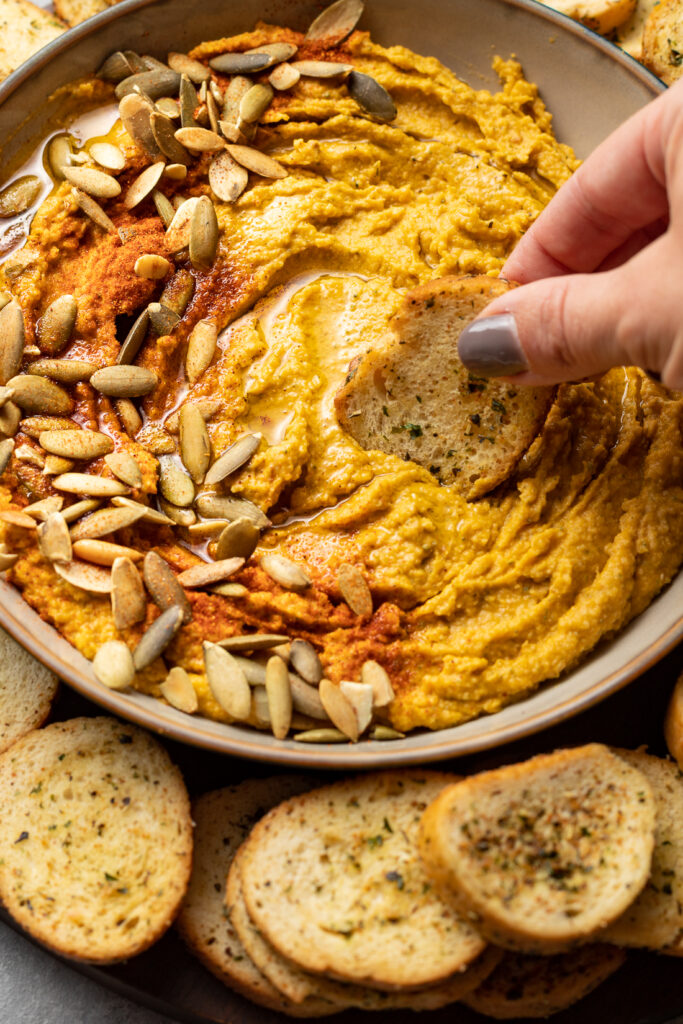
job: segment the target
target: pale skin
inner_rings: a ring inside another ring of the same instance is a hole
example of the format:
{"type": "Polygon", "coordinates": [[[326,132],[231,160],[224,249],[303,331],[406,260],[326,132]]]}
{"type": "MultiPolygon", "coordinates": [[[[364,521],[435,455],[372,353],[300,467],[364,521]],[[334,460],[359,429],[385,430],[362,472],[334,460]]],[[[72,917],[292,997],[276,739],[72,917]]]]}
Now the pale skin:
{"type": "Polygon", "coordinates": [[[666,387],[683,390],[683,81],[678,82],[619,128],[597,148],[561,190],[516,247],[500,275],[523,285],[491,303],[484,317],[510,312],[515,318],[519,340],[530,369],[513,377],[518,383],[547,384],[583,378],[620,365],[635,365],[659,375],[666,387]]]}

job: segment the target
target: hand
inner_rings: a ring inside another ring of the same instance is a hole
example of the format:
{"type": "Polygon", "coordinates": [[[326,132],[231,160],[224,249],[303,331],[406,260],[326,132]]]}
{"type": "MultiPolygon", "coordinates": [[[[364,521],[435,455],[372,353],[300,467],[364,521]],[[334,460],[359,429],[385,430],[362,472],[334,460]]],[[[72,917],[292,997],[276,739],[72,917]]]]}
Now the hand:
{"type": "Polygon", "coordinates": [[[461,334],[459,356],[471,371],[486,376],[512,376],[519,383],[546,384],[583,378],[619,365],[637,365],[660,376],[666,387],[683,390],[683,84],[682,80],[627,121],[602,143],[562,188],[515,248],[500,275],[523,285],[491,303],[484,314],[461,334]]]}

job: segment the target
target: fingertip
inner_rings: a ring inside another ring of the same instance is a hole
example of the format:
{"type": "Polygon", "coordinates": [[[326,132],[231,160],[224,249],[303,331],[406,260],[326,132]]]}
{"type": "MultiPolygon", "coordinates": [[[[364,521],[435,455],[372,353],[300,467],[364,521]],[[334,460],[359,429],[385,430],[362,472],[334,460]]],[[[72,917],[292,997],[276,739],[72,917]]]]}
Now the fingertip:
{"type": "Polygon", "coordinates": [[[500,377],[518,374],[529,369],[529,364],[521,344],[516,321],[512,313],[502,313],[483,317],[469,324],[461,334],[458,343],[458,353],[461,360],[470,372],[487,377],[500,377]]]}

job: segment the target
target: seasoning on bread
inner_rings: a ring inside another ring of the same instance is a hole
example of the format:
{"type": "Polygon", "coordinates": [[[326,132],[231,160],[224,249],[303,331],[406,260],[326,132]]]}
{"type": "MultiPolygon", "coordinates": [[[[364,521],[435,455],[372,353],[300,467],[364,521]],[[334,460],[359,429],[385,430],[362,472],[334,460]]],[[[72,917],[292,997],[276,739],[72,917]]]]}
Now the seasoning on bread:
{"type": "Polygon", "coordinates": [[[27,0],[0,0],[0,80],[4,79],[37,51],[63,33],[66,27],[57,17],[27,0]]]}
{"type": "Polygon", "coordinates": [[[28,734],[0,757],[0,899],[12,916],[30,935],[61,955],[95,963],[111,963],[138,954],[157,940],[171,924],[187,886],[192,856],[192,827],[188,797],[182,777],[162,746],[145,731],[111,718],[75,718],[28,734]]]}
{"type": "Polygon", "coordinates": [[[661,0],[653,9],[645,23],[642,40],[642,62],[669,86],[683,76],[683,0],[661,0]]]}
{"type": "Polygon", "coordinates": [[[0,754],[23,736],[41,725],[48,716],[58,688],[58,678],[0,628],[0,754]]]}
{"type": "Polygon", "coordinates": [[[446,789],[428,809],[422,821],[420,848],[427,872],[485,937],[501,947],[523,952],[547,954],[563,952],[590,939],[618,918],[635,899],[649,879],[655,832],[655,802],[646,776],[600,744],[592,744],[579,748],[560,751],[468,778],[446,789]]]}
{"type": "Polygon", "coordinates": [[[364,449],[382,451],[420,464],[443,484],[452,484],[469,499],[478,498],[506,480],[539,431],[549,408],[555,389],[545,387],[521,387],[472,375],[458,358],[457,341],[462,331],[494,299],[510,289],[508,282],[483,276],[443,278],[420,286],[407,294],[402,307],[391,322],[392,333],[382,348],[368,351],[352,363],[346,382],[334,398],[338,421],[364,449]]]}

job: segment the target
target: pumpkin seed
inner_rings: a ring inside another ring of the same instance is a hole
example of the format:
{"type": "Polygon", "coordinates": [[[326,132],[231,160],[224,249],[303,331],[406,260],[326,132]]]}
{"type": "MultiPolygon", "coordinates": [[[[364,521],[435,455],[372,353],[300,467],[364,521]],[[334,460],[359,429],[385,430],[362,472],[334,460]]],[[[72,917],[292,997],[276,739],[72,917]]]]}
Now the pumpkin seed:
{"type": "Polygon", "coordinates": [[[8,437],[7,439],[0,441],[0,475],[4,473],[8,465],[14,449],[14,440],[8,437]]]}
{"type": "Polygon", "coordinates": [[[133,69],[122,51],[115,51],[107,57],[95,74],[99,78],[116,83],[121,81],[133,73],[133,69]]]}
{"type": "Polygon", "coordinates": [[[157,386],[158,380],[156,373],[142,367],[129,365],[115,365],[100,369],[90,378],[90,383],[97,391],[110,397],[123,398],[139,397],[149,393],[157,386]]]}
{"type": "Polygon", "coordinates": [[[349,93],[361,108],[369,114],[380,120],[391,121],[397,117],[397,111],[391,96],[384,87],[369,75],[353,70],[349,76],[347,83],[349,93]]]}
{"type": "Polygon", "coordinates": [[[140,671],[150,665],[163,653],[180,629],[183,619],[183,612],[181,608],[174,606],[165,611],[147,628],[133,652],[133,660],[136,671],[140,671]]]}
{"type": "Polygon", "coordinates": [[[109,143],[95,143],[90,146],[89,152],[92,159],[102,167],[111,171],[118,171],[123,170],[126,164],[126,159],[124,154],[119,147],[109,143]]]}
{"type": "Polygon", "coordinates": [[[323,706],[317,689],[307,683],[296,675],[290,672],[289,679],[293,705],[294,709],[312,718],[320,720],[330,720],[323,706]]]}
{"type": "Polygon", "coordinates": [[[193,82],[197,84],[210,79],[210,70],[199,61],[183,53],[177,52],[169,52],[167,60],[170,68],[180,74],[185,74],[193,82]]]}
{"type": "Polygon", "coordinates": [[[292,738],[297,742],[321,744],[347,742],[348,738],[344,733],[337,729],[333,728],[321,728],[319,729],[311,729],[296,733],[292,738]]]}
{"type": "Polygon", "coordinates": [[[195,127],[196,123],[194,117],[194,112],[198,105],[198,99],[196,91],[191,81],[187,75],[183,74],[181,77],[181,82],[179,94],[179,102],[181,126],[185,128],[195,127]]]}
{"type": "Polygon", "coordinates": [[[37,529],[38,546],[43,556],[51,562],[71,562],[73,557],[71,540],[66,522],[59,511],[54,511],[49,514],[44,522],[40,523],[37,529]]]}
{"type": "Polygon", "coordinates": [[[160,303],[150,303],[148,307],[149,320],[154,331],[158,336],[166,336],[170,335],[180,321],[180,316],[172,310],[160,303]]]}
{"type": "Polygon", "coordinates": [[[308,641],[297,639],[292,642],[289,655],[291,664],[294,670],[308,683],[315,685],[319,683],[323,675],[321,662],[313,646],[308,641]]]}
{"type": "Polygon", "coordinates": [[[168,517],[174,523],[183,527],[188,527],[196,523],[196,513],[190,508],[182,508],[166,501],[163,497],[159,497],[159,504],[161,509],[168,517]]]}
{"type": "Polygon", "coordinates": [[[129,331],[119,351],[117,358],[117,363],[126,365],[132,363],[136,357],[145,339],[149,325],[149,313],[146,307],[138,316],[129,331]]]}
{"type": "Polygon", "coordinates": [[[15,448],[14,455],[17,460],[34,466],[42,470],[45,463],[45,456],[28,444],[23,444],[15,448]]]}
{"type": "Polygon", "coordinates": [[[219,120],[219,127],[220,131],[226,140],[232,143],[245,142],[245,136],[235,123],[223,120],[219,120]]]}
{"type": "Polygon", "coordinates": [[[23,315],[21,307],[14,298],[0,310],[0,384],[4,385],[19,372],[22,360],[25,342],[25,331],[23,315]]]}
{"type": "Polygon", "coordinates": [[[22,420],[22,432],[32,438],[37,439],[42,431],[49,430],[74,429],[75,424],[73,420],[62,417],[44,416],[38,416],[28,417],[22,420]]]}
{"type": "Polygon", "coordinates": [[[237,583],[227,582],[209,588],[210,592],[229,598],[239,598],[248,595],[248,588],[241,584],[237,583]]]}
{"type": "Polygon", "coordinates": [[[401,739],[405,738],[405,734],[385,725],[376,725],[371,730],[369,734],[369,739],[377,741],[385,741],[401,739]]]}
{"type": "Polygon", "coordinates": [[[121,194],[121,187],[117,180],[110,175],[93,168],[81,167],[65,167],[64,172],[65,179],[87,194],[97,199],[111,199],[121,194]]]}
{"type": "Polygon", "coordinates": [[[157,110],[165,115],[165,116],[175,120],[180,118],[180,107],[178,101],[170,97],[161,97],[156,102],[156,106],[157,110]]]}
{"type": "Polygon", "coordinates": [[[284,739],[288,734],[291,723],[293,707],[289,673],[285,662],[277,656],[272,656],[267,662],[265,683],[269,713],[272,731],[276,739],[284,739]]]}
{"type": "Polygon", "coordinates": [[[356,713],[346,696],[330,680],[323,678],[320,683],[319,694],[325,712],[334,725],[353,742],[357,742],[359,734],[359,728],[356,713]]]}
{"type": "Polygon", "coordinates": [[[172,180],[177,181],[184,180],[187,176],[187,167],[181,163],[172,163],[167,165],[164,170],[164,176],[172,180]]]}
{"type": "Polygon", "coordinates": [[[255,651],[266,650],[287,641],[289,637],[278,634],[256,634],[245,634],[226,638],[217,642],[219,646],[232,652],[247,651],[255,651]]]}
{"type": "Polygon", "coordinates": [[[131,685],[135,676],[135,667],[131,651],[123,641],[114,640],[105,642],[98,650],[92,663],[93,671],[98,681],[108,688],[117,691],[126,691],[131,685]]]}
{"type": "Polygon", "coordinates": [[[216,152],[224,148],[225,143],[216,132],[200,127],[182,127],[174,132],[174,138],[183,146],[195,152],[216,152]]]}
{"type": "Polygon", "coordinates": [[[60,386],[46,378],[26,374],[11,378],[7,383],[14,391],[13,403],[25,412],[42,414],[69,414],[73,411],[74,403],[69,394],[60,386]]]}
{"type": "Polygon", "coordinates": [[[128,50],[124,50],[123,55],[128,62],[134,74],[140,73],[147,70],[147,66],[141,56],[134,51],[128,50]]]}
{"type": "Polygon", "coordinates": [[[75,472],[62,474],[54,478],[53,485],[56,489],[74,494],[95,497],[106,497],[123,495],[128,492],[128,488],[119,481],[84,473],[75,472]]]}
{"type": "Polygon", "coordinates": [[[72,152],[71,141],[68,135],[60,134],[51,139],[47,146],[46,155],[48,166],[57,181],[64,180],[64,169],[71,165],[72,152]]]}
{"type": "Polygon", "coordinates": [[[250,686],[261,686],[265,685],[266,671],[265,665],[237,655],[232,655],[233,659],[243,671],[250,686]]]}
{"type": "Polygon", "coordinates": [[[160,461],[159,470],[159,489],[164,498],[171,503],[182,508],[190,506],[194,500],[195,494],[195,488],[190,476],[186,473],[169,457],[163,456],[160,461]]]}
{"type": "Polygon", "coordinates": [[[179,439],[181,460],[191,476],[195,484],[200,484],[203,480],[211,459],[211,447],[208,433],[204,419],[196,406],[191,404],[187,404],[181,407],[179,414],[179,439]]]}
{"type": "Polygon", "coordinates": [[[119,105],[119,111],[123,125],[136,147],[152,160],[158,160],[162,155],[154,136],[151,125],[151,116],[154,110],[153,104],[139,95],[133,93],[123,98],[119,105]]]}
{"type": "Polygon", "coordinates": [[[86,539],[74,542],[73,549],[75,555],[85,561],[105,566],[112,566],[117,558],[127,558],[133,562],[142,560],[142,554],[133,548],[115,543],[96,539],[86,539]]]}
{"type": "Polygon", "coordinates": [[[208,521],[198,522],[187,529],[191,540],[210,538],[214,538],[219,536],[228,524],[226,520],[206,520],[208,521]]]}
{"type": "Polygon", "coordinates": [[[173,96],[178,93],[180,85],[180,76],[177,72],[163,67],[135,74],[124,79],[116,85],[115,96],[120,100],[132,93],[138,88],[153,100],[157,99],[163,96],[173,96]]]}
{"type": "Polygon", "coordinates": [[[9,553],[5,551],[0,551],[0,572],[4,572],[11,568],[18,561],[18,554],[13,553],[9,553]]]}
{"type": "Polygon", "coordinates": [[[71,194],[79,207],[95,224],[103,230],[109,233],[116,233],[117,229],[113,222],[95,200],[78,188],[71,188],[71,194]]]}
{"type": "MultiPolygon", "coordinates": [[[[190,155],[183,145],[175,138],[176,127],[171,119],[157,110],[151,114],[150,122],[155,139],[162,153],[175,164],[188,165],[191,159],[190,155]]],[[[191,129],[183,129],[186,131],[191,129]]]]}
{"type": "Polygon", "coordinates": [[[0,219],[10,218],[26,211],[37,199],[42,188],[41,179],[34,175],[26,175],[17,179],[0,191],[0,219]]]}
{"type": "Polygon", "coordinates": [[[249,90],[243,97],[240,103],[239,112],[240,120],[249,124],[257,122],[262,115],[271,103],[274,93],[272,87],[265,84],[259,83],[252,86],[249,90]]]}
{"type": "Polygon", "coordinates": [[[39,442],[41,447],[52,454],[71,459],[80,460],[89,460],[98,458],[114,450],[114,444],[109,436],[94,430],[80,429],[60,430],[42,432],[39,436],[39,442]]]}
{"type": "Polygon", "coordinates": [[[345,75],[352,71],[353,66],[349,64],[339,62],[307,60],[294,62],[290,65],[298,72],[300,76],[325,79],[345,75]]]}
{"type": "Polygon", "coordinates": [[[217,134],[219,133],[219,118],[217,105],[213,95],[209,92],[206,98],[206,106],[209,122],[210,129],[217,134]]]}
{"type": "Polygon", "coordinates": [[[173,220],[176,211],[168,198],[158,190],[155,189],[152,194],[152,198],[154,202],[156,209],[165,229],[168,229],[173,220]]]}
{"type": "Polygon", "coordinates": [[[164,681],[160,686],[160,693],[171,706],[187,714],[192,714],[198,710],[199,704],[196,692],[186,671],[181,666],[175,666],[170,671],[164,681]]]}
{"type": "MultiPolygon", "coordinates": [[[[128,527],[132,525],[143,517],[144,505],[137,508],[121,507],[110,507],[98,510],[76,524],[71,531],[71,537],[73,542],[88,539],[97,539],[128,527]]],[[[66,516],[77,507],[72,505],[64,514],[66,516]]]]}
{"type": "Polygon", "coordinates": [[[28,372],[33,375],[44,376],[61,383],[71,384],[81,381],[87,381],[97,369],[97,364],[77,359],[51,359],[47,358],[37,360],[29,365],[28,372]]]}
{"type": "MultiPolygon", "coordinates": [[[[200,411],[205,420],[210,420],[222,407],[222,402],[217,399],[201,399],[192,403],[186,403],[195,405],[200,411]]],[[[179,409],[168,417],[164,424],[165,428],[171,433],[178,433],[179,427],[179,409]]]]}
{"type": "Polygon", "coordinates": [[[385,707],[394,699],[395,693],[391,683],[390,678],[386,671],[380,664],[373,660],[369,660],[363,663],[361,670],[361,682],[372,687],[373,695],[373,702],[375,707],[385,707]]]}
{"type": "Polygon", "coordinates": [[[74,560],[68,563],[54,563],[53,567],[58,575],[68,583],[80,589],[91,593],[102,594],[111,593],[111,574],[102,568],[91,564],[74,560]]]}
{"type": "Polygon", "coordinates": [[[45,463],[42,471],[45,476],[54,476],[69,472],[76,468],[76,464],[73,460],[53,455],[47,455],[45,459],[45,463]]]}
{"type": "Polygon", "coordinates": [[[248,518],[239,518],[228,524],[222,531],[218,539],[215,558],[219,561],[236,557],[246,560],[252,555],[257,546],[259,538],[259,530],[248,518]]]}
{"type": "Polygon", "coordinates": [[[234,557],[220,561],[198,564],[182,572],[178,577],[178,582],[184,587],[191,589],[206,587],[223,581],[240,569],[244,564],[244,559],[234,557]]]}
{"type": "Polygon", "coordinates": [[[195,383],[210,364],[216,349],[218,332],[215,324],[205,320],[201,320],[195,325],[188,339],[185,368],[188,382],[195,383]]]}
{"type": "Polygon", "coordinates": [[[236,498],[209,493],[204,493],[197,496],[196,505],[198,513],[208,519],[226,519],[230,521],[243,517],[250,519],[261,530],[271,525],[270,521],[256,505],[246,499],[236,498]]]}
{"type": "Polygon", "coordinates": [[[136,435],[136,441],[144,450],[155,456],[174,454],[176,449],[176,445],[174,441],[156,422],[152,421],[136,435]]]}
{"type": "Polygon", "coordinates": [[[311,41],[325,40],[329,47],[337,45],[349,36],[358,22],[363,12],[364,6],[363,0],[339,0],[322,11],[311,24],[305,36],[306,40],[311,41]]]}
{"type": "Polygon", "coordinates": [[[344,562],[337,570],[336,578],[342,597],[354,614],[363,617],[370,617],[373,612],[373,602],[370,590],[363,574],[354,566],[344,562]]]}
{"type": "Polygon", "coordinates": [[[237,75],[252,74],[270,66],[272,62],[268,53],[240,53],[236,52],[218,55],[210,60],[209,64],[212,69],[227,75],[237,75]]]}
{"type": "Polygon", "coordinates": [[[210,186],[218,199],[224,202],[234,202],[242,193],[246,187],[248,180],[248,173],[245,168],[239,165],[228,152],[223,152],[214,158],[211,163],[208,174],[210,186]]]}
{"type": "Polygon", "coordinates": [[[279,585],[288,590],[300,591],[309,587],[312,582],[308,575],[301,566],[285,556],[272,552],[261,555],[260,562],[261,567],[270,578],[279,585]]]}
{"type": "Polygon", "coordinates": [[[193,276],[188,270],[179,269],[165,286],[160,299],[160,304],[174,313],[179,317],[183,316],[194,293],[195,283],[193,276]]]}
{"type": "Polygon", "coordinates": [[[120,480],[124,483],[134,488],[138,488],[142,486],[142,476],[140,468],[134,457],[127,452],[121,451],[105,455],[104,461],[112,473],[120,480]]]}
{"type": "Polygon", "coordinates": [[[159,181],[163,172],[165,165],[163,161],[158,161],[148,167],[133,181],[128,190],[124,199],[124,207],[129,210],[135,207],[152,193],[159,181]]]}
{"type": "Polygon", "coordinates": [[[260,433],[245,434],[235,442],[215,461],[206,475],[206,484],[212,485],[220,482],[249,462],[259,447],[262,437],[260,433]]]}
{"type": "Polygon", "coordinates": [[[276,66],[269,76],[269,82],[273,87],[279,91],[284,91],[290,89],[297,84],[300,78],[300,72],[292,65],[288,63],[283,63],[276,66]]]}
{"type": "Polygon", "coordinates": [[[191,197],[190,199],[184,200],[175,212],[173,219],[166,232],[166,242],[169,249],[172,253],[177,253],[189,245],[190,233],[190,226],[194,209],[199,201],[199,197],[191,197]]]}
{"type": "Polygon", "coordinates": [[[263,177],[275,179],[283,178],[288,175],[288,171],[277,161],[258,150],[248,146],[228,144],[226,149],[236,162],[250,171],[263,177]]]}
{"type": "Polygon", "coordinates": [[[75,298],[69,294],[65,294],[54,300],[45,311],[38,322],[36,331],[38,343],[41,349],[53,355],[61,351],[69,343],[76,321],[78,310],[75,298]]]}
{"type": "Polygon", "coordinates": [[[159,555],[154,551],[149,551],[145,556],[143,566],[143,575],[145,584],[155,604],[163,611],[174,606],[182,609],[184,622],[189,622],[192,616],[192,610],[189,601],[169,564],[159,555]]]}
{"type": "Polygon", "coordinates": [[[215,700],[231,719],[241,721],[249,717],[251,706],[251,691],[243,671],[229,653],[215,644],[204,642],[203,649],[206,674],[210,689],[215,700]]]}
{"type": "Polygon", "coordinates": [[[141,60],[145,68],[150,71],[159,69],[160,70],[169,70],[168,65],[148,54],[142,54],[141,60]]]}
{"type": "Polygon", "coordinates": [[[12,509],[0,510],[0,522],[4,522],[10,525],[26,529],[36,529],[36,522],[29,516],[23,512],[12,509]]]}
{"type": "Polygon", "coordinates": [[[215,81],[211,80],[208,83],[209,90],[214,99],[217,104],[223,103],[223,95],[221,89],[215,81]]]}
{"type": "Polygon", "coordinates": [[[62,513],[66,522],[72,522],[92,511],[98,509],[101,503],[100,501],[93,499],[85,499],[68,506],[62,513]]]}
{"type": "Polygon", "coordinates": [[[269,56],[271,62],[264,67],[270,67],[274,65],[288,60],[297,53],[297,46],[293,44],[282,42],[275,42],[262,45],[258,47],[245,51],[247,55],[254,54],[265,54],[269,56]]]}
{"type": "Polygon", "coordinates": [[[353,709],[356,717],[359,734],[362,734],[371,722],[373,707],[373,690],[369,684],[351,681],[342,681],[339,686],[339,690],[347,700],[353,709]]]}
{"type": "Polygon", "coordinates": [[[135,406],[129,399],[118,399],[114,403],[119,420],[124,430],[130,437],[134,437],[138,433],[142,427],[142,419],[135,406]]]}
{"type": "Polygon", "coordinates": [[[14,437],[18,430],[21,419],[21,410],[13,401],[7,401],[0,409],[0,433],[8,438],[14,437]]]}
{"type": "Polygon", "coordinates": [[[112,611],[116,628],[120,630],[126,629],[146,619],[147,600],[139,572],[130,557],[124,556],[115,559],[112,566],[111,574],[112,584],[111,597],[112,611]]]}
{"type": "Polygon", "coordinates": [[[206,196],[202,196],[194,208],[190,225],[189,250],[190,260],[194,269],[202,271],[210,269],[215,259],[219,240],[219,228],[215,210],[212,201],[206,196]]]}
{"type": "Polygon", "coordinates": [[[161,255],[148,253],[138,257],[134,265],[134,271],[135,275],[143,279],[150,280],[160,280],[168,274],[173,265],[161,255]]]}

